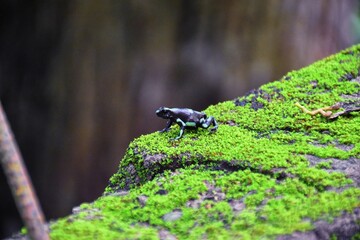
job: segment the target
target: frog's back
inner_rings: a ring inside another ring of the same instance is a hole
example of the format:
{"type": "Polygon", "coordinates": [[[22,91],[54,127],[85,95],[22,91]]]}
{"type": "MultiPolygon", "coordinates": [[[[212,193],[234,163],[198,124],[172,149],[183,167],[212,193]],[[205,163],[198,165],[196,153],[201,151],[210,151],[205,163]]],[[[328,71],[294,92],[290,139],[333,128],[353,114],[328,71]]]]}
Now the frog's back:
{"type": "Polygon", "coordinates": [[[205,116],[205,114],[201,112],[193,110],[194,109],[186,108],[173,108],[172,110],[176,116],[185,122],[188,121],[195,121],[195,122],[199,119],[205,116]]]}

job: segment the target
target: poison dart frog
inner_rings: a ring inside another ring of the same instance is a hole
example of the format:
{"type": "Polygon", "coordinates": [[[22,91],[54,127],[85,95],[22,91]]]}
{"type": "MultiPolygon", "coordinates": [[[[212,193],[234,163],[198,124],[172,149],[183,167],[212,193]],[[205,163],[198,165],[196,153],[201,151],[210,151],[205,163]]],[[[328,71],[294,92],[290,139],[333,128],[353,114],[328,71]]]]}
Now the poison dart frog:
{"type": "Polygon", "coordinates": [[[211,125],[214,127],[209,131],[214,132],[218,129],[218,125],[214,117],[210,116],[209,118],[204,112],[195,111],[191,109],[187,108],[174,108],[160,107],[156,112],[157,116],[168,120],[167,124],[165,128],[158,132],[164,132],[168,131],[173,123],[177,123],[180,127],[180,132],[178,136],[174,140],[180,139],[183,135],[185,129],[190,128],[196,129],[199,127],[206,129],[211,125]]]}

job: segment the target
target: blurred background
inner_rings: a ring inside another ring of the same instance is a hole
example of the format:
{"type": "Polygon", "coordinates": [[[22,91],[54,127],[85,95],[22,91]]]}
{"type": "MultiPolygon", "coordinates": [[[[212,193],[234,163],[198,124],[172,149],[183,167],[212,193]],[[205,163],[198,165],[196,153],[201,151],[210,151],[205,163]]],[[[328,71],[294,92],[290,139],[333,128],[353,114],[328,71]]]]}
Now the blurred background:
{"type": "MultiPolygon", "coordinates": [[[[127,146],[133,138],[161,129],[165,126],[165,121],[157,118],[154,113],[159,106],[178,107],[188,107],[201,110],[220,101],[231,100],[264,83],[279,79],[289,71],[300,68],[358,42],[360,38],[359,0],[305,0],[301,1],[279,0],[228,0],[224,1],[206,0],[86,0],[2,0],[0,4],[0,98],[9,119],[40,200],[43,209],[48,220],[71,214],[71,208],[83,202],[93,201],[102,194],[110,176],[115,172],[127,146]]],[[[0,239],[19,230],[22,225],[3,172],[0,170],[0,239]]]]}

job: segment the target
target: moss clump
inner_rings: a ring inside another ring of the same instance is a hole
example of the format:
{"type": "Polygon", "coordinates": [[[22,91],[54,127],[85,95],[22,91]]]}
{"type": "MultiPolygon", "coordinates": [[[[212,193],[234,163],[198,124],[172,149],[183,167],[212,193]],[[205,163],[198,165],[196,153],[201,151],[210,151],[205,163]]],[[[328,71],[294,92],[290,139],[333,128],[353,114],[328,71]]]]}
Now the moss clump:
{"type": "Polygon", "coordinates": [[[294,231],[304,231],[313,229],[311,222],[319,219],[330,220],[339,215],[344,211],[350,211],[359,205],[360,189],[349,188],[340,192],[319,190],[314,186],[309,185],[297,178],[287,178],[281,181],[269,176],[248,170],[232,172],[205,170],[195,170],[190,167],[175,172],[167,171],[163,174],[137,188],[133,188],[123,196],[111,195],[100,197],[95,203],[82,205],[82,211],[76,215],[59,221],[51,227],[53,239],[71,239],[72,236],[90,238],[126,239],[131,238],[157,239],[159,229],[165,229],[181,239],[199,239],[203,238],[218,239],[220,233],[224,239],[241,237],[245,239],[252,239],[263,236],[272,237],[281,234],[288,234],[294,231]],[[164,216],[176,210],[182,214],[174,220],[165,220],[164,216]],[[146,201],[140,201],[141,196],[146,197],[146,201]]]}
{"type": "MultiPolygon", "coordinates": [[[[330,223],[335,218],[360,206],[360,182],[340,169],[335,169],[330,159],[355,160],[360,159],[360,112],[355,112],[331,121],[319,115],[313,116],[305,114],[295,106],[296,101],[310,109],[316,109],[340,102],[360,106],[360,44],[315,63],[303,69],[291,72],[278,81],[267,84],[243,97],[208,107],[204,112],[215,117],[219,123],[218,131],[212,135],[207,130],[187,131],[182,139],[175,141],[168,141],[179,133],[175,126],[167,133],[154,133],[136,138],[129,146],[116,174],[113,175],[103,197],[90,204],[83,204],[80,212],[51,225],[51,235],[53,239],[89,238],[108,239],[154,239],[172,237],[187,239],[271,238],[296,231],[312,231],[315,221],[324,220],[330,223]],[[309,156],[320,160],[316,165],[310,165],[309,156]]],[[[332,236],[336,237],[337,232],[331,232],[332,236]]]]}

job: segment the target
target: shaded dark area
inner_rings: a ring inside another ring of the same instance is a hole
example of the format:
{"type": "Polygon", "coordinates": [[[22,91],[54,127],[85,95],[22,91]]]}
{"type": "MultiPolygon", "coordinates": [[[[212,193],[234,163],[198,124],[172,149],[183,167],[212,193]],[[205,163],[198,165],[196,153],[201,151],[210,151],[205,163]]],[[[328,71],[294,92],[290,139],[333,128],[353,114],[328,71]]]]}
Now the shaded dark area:
{"type": "MultiPolygon", "coordinates": [[[[73,206],[85,201],[91,201],[101,194],[110,176],[116,172],[118,164],[130,140],[137,136],[160,129],[164,123],[153,114],[159,106],[186,107],[202,110],[211,104],[237,97],[265,82],[278,79],[290,70],[299,68],[350,45],[359,39],[359,29],[354,29],[359,2],[355,0],[342,1],[328,0],[315,1],[227,1],[220,4],[215,1],[136,1],[95,0],[85,1],[45,1],[41,0],[23,1],[3,0],[0,7],[0,96],[32,178],[47,219],[56,218],[70,213],[73,206]]],[[[22,227],[9,190],[2,172],[0,176],[1,204],[0,237],[7,236],[22,227]]]]}

